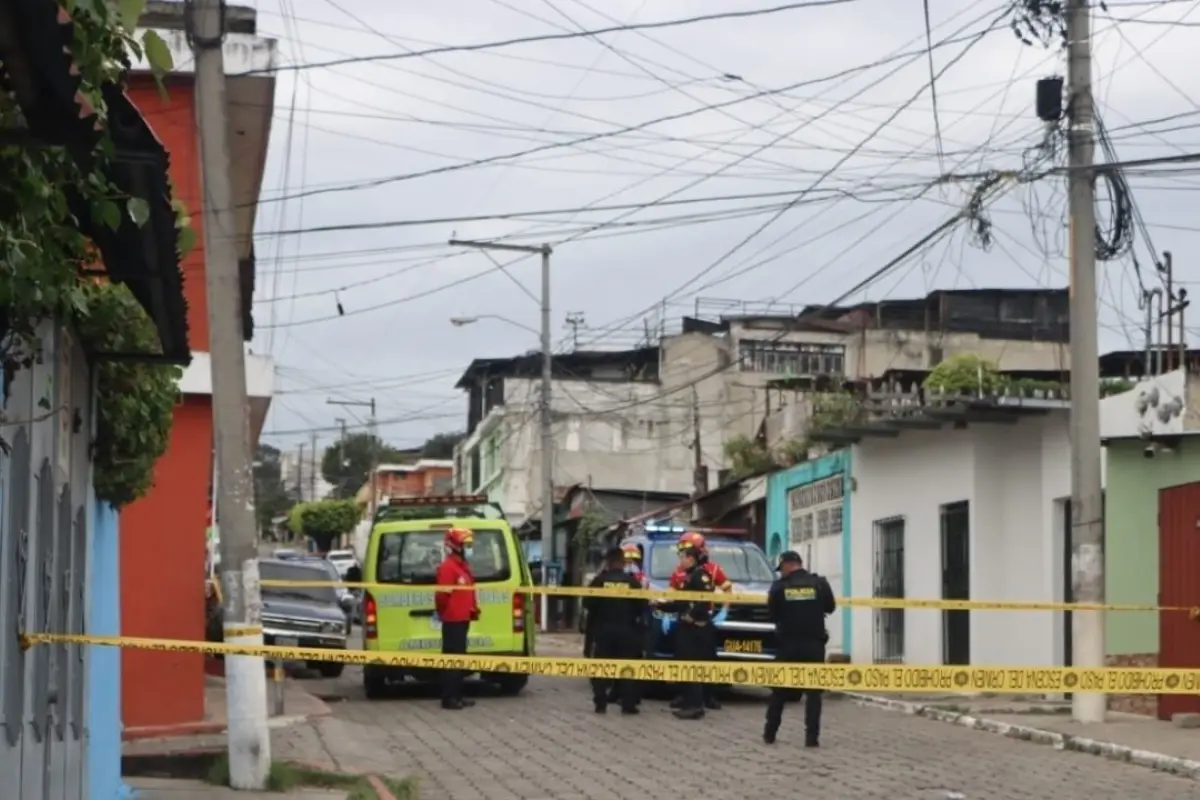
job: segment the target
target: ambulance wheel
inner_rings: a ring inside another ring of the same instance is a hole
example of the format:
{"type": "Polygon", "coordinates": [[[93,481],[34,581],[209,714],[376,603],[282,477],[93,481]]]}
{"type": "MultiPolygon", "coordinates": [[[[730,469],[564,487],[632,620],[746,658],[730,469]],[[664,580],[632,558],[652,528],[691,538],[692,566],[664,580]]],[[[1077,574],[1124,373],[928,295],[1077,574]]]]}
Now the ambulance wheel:
{"type": "Polygon", "coordinates": [[[528,675],[501,675],[493,679],[494,684],[502,695],[511,696],[515,696],[525,689],[528,683],[528,675]]]}
{"type": "Polygon", "coordinates": [[[387,692],[387,682],[385,674],[380,670],[371,666],[366,666],[363,670],[363,682],[365,695],[367,699],[378,699],[384,697],[387,692]]]}

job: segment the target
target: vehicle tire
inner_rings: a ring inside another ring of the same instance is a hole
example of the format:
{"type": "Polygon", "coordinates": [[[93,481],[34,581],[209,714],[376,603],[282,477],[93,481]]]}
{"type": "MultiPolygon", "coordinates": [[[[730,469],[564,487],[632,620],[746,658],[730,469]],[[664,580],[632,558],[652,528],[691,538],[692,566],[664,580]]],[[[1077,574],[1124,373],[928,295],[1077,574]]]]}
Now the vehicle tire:
{"type": "Polygon", "coordinates": [[[527,686],[529,677],[528,675],[510,675],[499,675],[492,679],[494,684],[502,695],[509,696],[514,696],[520,693],[527,686]]]}
{"type": "Polygon", "coordinates": [[[366,698],[370,700],[379,699],[385,696],[387,691],[387,683],[385,675],[379,670],[370,666],[366,666],[363,670],[363,680],[364,690],[366,698]]]}
{"type": "Polygon", "coordinates": [[[345,664],[340,662],[319,662],[315,668],[323,678],[337,678],[341,676],[344,670],[345,664]]]}

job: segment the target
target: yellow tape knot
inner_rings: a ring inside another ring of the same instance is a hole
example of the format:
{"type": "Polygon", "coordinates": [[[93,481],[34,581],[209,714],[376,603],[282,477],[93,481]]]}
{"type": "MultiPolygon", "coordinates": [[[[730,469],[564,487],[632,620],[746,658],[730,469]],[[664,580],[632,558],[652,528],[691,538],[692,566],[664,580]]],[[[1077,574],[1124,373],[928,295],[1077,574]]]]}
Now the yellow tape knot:
{"type": "Polygon", "coordinates": [[[1189,619],[1194,622],[1200,621],[1200,607],[1192,607],[1189,611],[1189,619]]]}
{"type": "Polygon", "coordinates": [[[20,650],[25,651],[29,649],[35,644],[33,639],[26,634],[23,633],[18,636],[20,650]]]}

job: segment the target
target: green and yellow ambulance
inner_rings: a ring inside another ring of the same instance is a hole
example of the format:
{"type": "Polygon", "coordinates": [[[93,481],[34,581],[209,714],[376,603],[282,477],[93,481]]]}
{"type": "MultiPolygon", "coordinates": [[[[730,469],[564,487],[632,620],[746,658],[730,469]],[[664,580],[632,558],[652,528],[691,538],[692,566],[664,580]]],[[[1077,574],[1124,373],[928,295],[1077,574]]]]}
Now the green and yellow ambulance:
{"type": "MultiPolygon", "coordinates": [[[[535,629],[531,596],[520,590],[533,585],[532,576],[518,539],[499,508],[482,496],[463,495],[393,499],[376,513],[362,566],[364,583],[373,585],[362,597],[363,633],[366,651],[436,654],[441,650],[441,626],[434,613],[435,572],[443,557],[443,540],[447,529],[454,527],[471,529],[474,539],[470,564],[475,580],[481,618],[470,625],[468,654],[527,656],[535,653],[535,629]]],[[[364,686],[368,699],[385,694],[389,683],[411,678],[420,681],[437,680],[437,674],[428,670],[376,665],[364,666],[364,686]]],[[[497,673],[480,676],[506,694],[517,694],[527,685],[527,675],[497,673]]]]}

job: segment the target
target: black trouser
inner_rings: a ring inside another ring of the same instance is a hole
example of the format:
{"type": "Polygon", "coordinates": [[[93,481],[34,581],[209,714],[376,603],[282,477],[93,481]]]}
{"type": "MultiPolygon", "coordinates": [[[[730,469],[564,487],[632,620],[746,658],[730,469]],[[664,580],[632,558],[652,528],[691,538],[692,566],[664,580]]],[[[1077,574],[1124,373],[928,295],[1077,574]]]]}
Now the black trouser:
{"type": "MultiPolygon", "coordinates": [[[[805,697],[805,720],[806,738],[814,741],[819,739],[822,708],[822,691],[815,689],[798,689],[774,688],[767,706],[766,717],[766,728],[772,732],[777,731],[782,721],[783,711],[786,703],[805,697]]],[[[825,659],[825,646],[823,642],[812,641],[791,643],[780,648],[776,660],[785,663],[823,663],[825,659]]]]}
{"type": "MultiPolygon", "coordinates": [[[[699,626],[693,623],[679,621],[676,628],[674,645],[676,659],[684,661],[703,661],[710,660],[713,643],[711,625],[699,626]]],[[[681,685],[680,696],[680,708],[684,710],[703,709],[707,685],[694,682],[686,682],[681,685]]]]}
{"type": "MultiPolygon", "coordinates": [[[[639,634],[636,628],[611,626],[598,629],[594,633],[591,657],[598,659],[632,659],[640,657],[639,634]]],[[[638,704],[638,686],[635,680],[619,680],[597,679],[591,680],[594,702],[599,706],[606,706],[612,689],[616,689],[617,699],[623,708],[632,708],[638,704]]]]}
{"type": "MultiPolygon", "coordinates": [[[[442,622],[442,654],[447,655],[466,655],[470,622],[442,622]]],[[[463,670],[446,669],[442,677],[442,702],[452,702],[462,700],[463,670]]]]}

